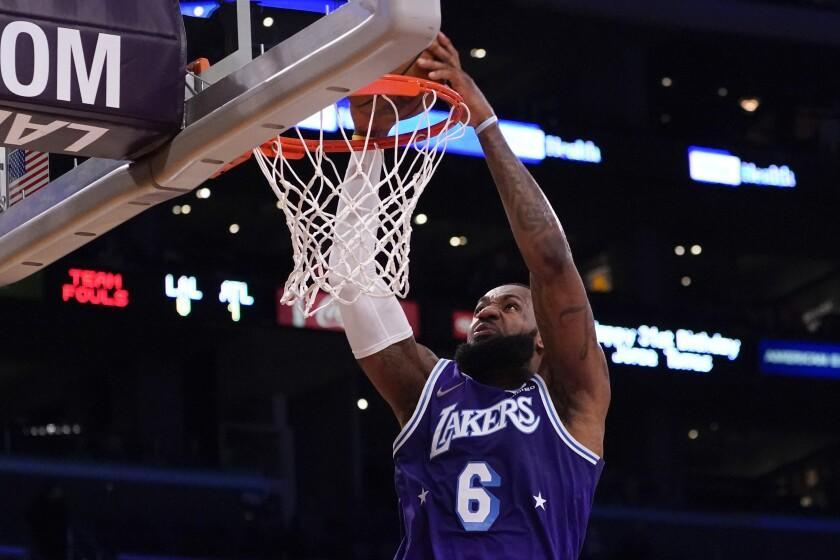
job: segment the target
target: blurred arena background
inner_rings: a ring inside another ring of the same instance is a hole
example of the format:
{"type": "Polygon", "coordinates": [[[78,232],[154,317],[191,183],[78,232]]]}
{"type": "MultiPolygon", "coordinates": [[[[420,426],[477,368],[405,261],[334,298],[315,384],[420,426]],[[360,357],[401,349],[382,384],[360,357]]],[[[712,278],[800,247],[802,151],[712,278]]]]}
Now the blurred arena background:
{"type": "MultiPolygon", "coordinates": [[[[828,0],[648,0],[624,4],[602,0],[459,0],[443,3],[443,29],[461,46],[464,63],[507,124],[510,140],[548,194],[568,233],[589,290],[612,375],[613,403],[608,422],[604,469],[583,560],[830,559],[840,555],[840,224],[840,2],[828,0]]],[[[364,378],[329,312],[307,320],[276,303],[292,259],[287,228],[255,164],[249,163],[170,203],[158,206],[22,282],[0,289],[0,437],[0,558],[157,559],[391,559],[399,538],[390,449],[397,427],[389,411],[364,378]],[[86,271],[102,272],[108,297],[93,303],[83,289],[86,271]]],[[[421,341],[445,356],[460,342],[475,299],[495,283],[527,280],[486,168],[467,140],[445,160],[415,214],[409,306],[421,341]]],[[[233,4],[182,1],[190,58],[219,60],[234,47],[233,4]]],[[[264,0],[252,3],[254,51],[271,47],[342,1],[264,0]]],[[[54,178],[77,163],[69,156],[49,156],[54,178]]]]}

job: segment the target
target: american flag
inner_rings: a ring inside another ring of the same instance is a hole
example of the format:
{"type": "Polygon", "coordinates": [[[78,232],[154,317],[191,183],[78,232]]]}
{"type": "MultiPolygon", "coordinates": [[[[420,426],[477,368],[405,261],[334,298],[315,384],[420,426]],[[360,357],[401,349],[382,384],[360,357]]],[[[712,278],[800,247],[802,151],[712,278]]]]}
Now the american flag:
{"type": "Polygon", "coordinates": [[[7,154],[7,184],[8,202],[10,206],[22,200],[49,183],[49,153],[23,149],[15,149],[7,154]]]}

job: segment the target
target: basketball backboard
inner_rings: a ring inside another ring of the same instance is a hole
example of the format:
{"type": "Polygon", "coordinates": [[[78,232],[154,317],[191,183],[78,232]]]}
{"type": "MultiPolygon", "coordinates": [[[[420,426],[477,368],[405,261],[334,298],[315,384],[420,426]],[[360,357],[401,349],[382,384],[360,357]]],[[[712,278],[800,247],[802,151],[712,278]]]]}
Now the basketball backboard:
{"type": "Polygon", "coordinates": [[[250,32],[250,8],[248,0],[237,0],[239,49],[203,73],[186,94],[184,128],[168,143],[136,161],[89,159],[22,202],[0,212],[0,286],[22,279],[149,208],[198,187],[231,160],[376,79],[417,54],[433,40],[440,26],[440,0],[352,0],[253,59],[250,32]]]}

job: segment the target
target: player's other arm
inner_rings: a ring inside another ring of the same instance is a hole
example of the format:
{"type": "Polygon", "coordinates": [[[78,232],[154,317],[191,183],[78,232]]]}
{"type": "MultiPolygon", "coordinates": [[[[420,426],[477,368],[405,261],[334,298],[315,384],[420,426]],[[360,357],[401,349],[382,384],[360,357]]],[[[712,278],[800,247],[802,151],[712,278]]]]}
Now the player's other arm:
{"type": "MultiPolygon", "coordinates": [[[[565,423],[576,439],[600,455],[603,447],[604,423],[610,399],[610,388],[606,361],[595,336],[594,321],[584,286],[573,260],[566,236],[549,202],[535,180],[507,144],[498,125],[494,124],[481,131],[479,138],[518,247],[530,272],[534,309],[544,348],[541,368],[565,423]]],[[[471,110],[471,125],[478,126],[494,114],[492,108],[472,79],[461,70],[457,51],[443,34],[431,49],[436,60],[421,59],[419,63],[430,70],[431,79],[448,80],[464,98],[471,110]]]]}
{"type": "Polygon", "coordinates": [[[360,366],[376,389],[392,409],[401,427],[408,422],[420,397],[425,382],[438,360],[436,356],[426,347],[416,343],[407,319],[396,297],[392,296],[385,298],[349,292],[357,288],[345,287],[341,295],[355,302],[348,304],[339,304],[339,309],[350,346],[360,366]]]}
{"type": "Polygon", "coordinates": [[[386,400],[394,413],[401,427],[408,422],[418,402],[425,382],[438,360],[431,350],[415,341],[413,336],[389,346],[378,352],[357,360],[360,366],[382,397],[386,400]]]}
{"type": "MultiPolygon", "coordinates": [[[[354,355],[362,369],[380,394],[390,406],[402,428],[409,420],[420,397],[424,384],[438,360],[429,349],[415,342],[411,327],[396,296],[376,297],[360,292],[356,286],[347,285],[342,289],[341,296],[352,304],[338,304],[346,335],[354,355]]],[[[335,253],[331,257],[331,269],[343,266],[338,258],[334,259],[335,253]]],[[[352,227],[352,224],[344,223],[337,226],[352,227]]],[[[384,291],[384,283],[380,280],[380,289],[384,291]]]]}

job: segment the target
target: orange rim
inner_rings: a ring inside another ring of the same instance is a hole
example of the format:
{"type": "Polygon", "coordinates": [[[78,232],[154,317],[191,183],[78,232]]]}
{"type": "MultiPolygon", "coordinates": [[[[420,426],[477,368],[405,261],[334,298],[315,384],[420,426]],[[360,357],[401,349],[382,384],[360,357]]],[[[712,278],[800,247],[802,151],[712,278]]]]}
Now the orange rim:
{"type": "MultiPolygon", "coordinates": [[[[358,151],[374,145],[379,149],[385,149],[405,146],[413,139],[420,141],[435,137],[463,120],[466,113],[466,108],[461,95],[449,87],[426,79],[401,75],[388,74],[371,84],[349,95],[348,97],[360,96],[383,95],[413,97],[427,93],[435,93],[439,99],[449,104],[453,109],[448,118],[416,134],[408,133],[385,137],[372,137],[366,140],[321,139],[303,140],[299,138],[279,136],[262,144],[259,149],[266,157],[274,158],[281,154],[278,145],[282,148],[282,157],[288,160],[296,160],[304,158],[308,152],[312,152],[322,146],[324,151],[330,153],[358,151]]],[[[215,178],[250,159],[253,152],[249,151],[221,168],[210,178],[215,178]]]]}
{"type": "Polygon", "coordinates": [[[348,97],[378,95],[413,97],[427,93],[436,93],[437,97],[454,108],[449,117],[416,134],[406,133],[390,136],[356,140],[346,140],[342,139],[326,140],[315,139],[311,140],[280,136],[261,145],[260,150],[265,156],[275,158],[280,151],[285,159],[301,159],[309,152],[316,151],[320,146],[326,153],[360,151],[375,144],[379,150],[407,145],[413,138],[417,141],[435,137],[463,119],[465,115],[465,107],[462,96],[445,85],[421,78],[389,74],[352,94],[348,97]],[[278,144],[283,149],[278,151],[278,144]]]}

